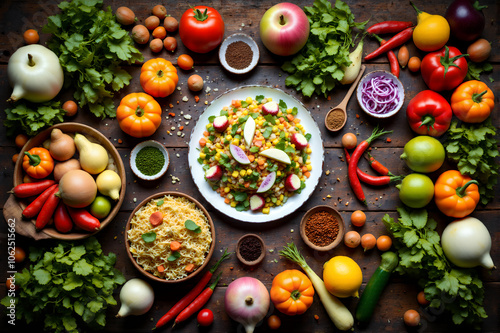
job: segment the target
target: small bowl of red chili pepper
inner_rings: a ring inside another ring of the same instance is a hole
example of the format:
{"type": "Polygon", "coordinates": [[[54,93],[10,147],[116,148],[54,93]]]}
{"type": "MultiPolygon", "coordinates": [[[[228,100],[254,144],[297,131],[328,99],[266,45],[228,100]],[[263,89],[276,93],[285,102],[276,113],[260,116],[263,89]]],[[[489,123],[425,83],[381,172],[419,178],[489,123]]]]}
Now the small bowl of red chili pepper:
{"type": "Polygon", "coordinates": [[[262,262],[265,256],[265,245],[263,239],[259,236],[255,234],[246,234],[239,239],[237,243],[236,250],[236,254],[238,259],[244,264],[248,266],[254,266],[262,262]]]}
{"type": "Polygon", "coordinates": [[[318,251],[327,251],[331,250],[341,243],[344,235],[345,229],[343,218],[335,208],[327,205],[320,205],[312,208],[306,212],[301,221],[300,226],[300,234],[304,242],[311,248],[318,251]]]}

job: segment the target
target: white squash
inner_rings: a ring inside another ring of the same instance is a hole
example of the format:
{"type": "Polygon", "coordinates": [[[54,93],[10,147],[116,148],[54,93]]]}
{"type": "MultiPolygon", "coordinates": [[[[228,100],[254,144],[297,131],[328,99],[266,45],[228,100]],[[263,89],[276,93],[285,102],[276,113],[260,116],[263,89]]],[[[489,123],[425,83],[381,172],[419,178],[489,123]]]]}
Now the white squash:
{"type": "Polygon", "coordinates": [[[7,70],[10,85],[13,87],[13,92],[8,101],[16,101],[23,98],[29,101],[38,103],[48,101],[54,98],[62,88],[64,80],[63,70],[56,54],[44,46],[37,44],[32,44],[20,48],[10,57],[7,70]]]}
{"type": "Polygon", "coordinates": [[[494,264],[489,252],[491,248],[491,237],[487,228],[480,220],[472,217],[468,217],[463,219],[457,220],[451,223],[445,228],[441,237],[441,244],[446,257],[454,264],[459,267],[468,268],[474,267],[480,265],[488,269],[495,268],[494,264]]]}
{"type": "Polygon", "coordinates": [[[352,63],[347,67],[343,67],[344,72],[344,76],[340,82],[340,83],[345,85],[353,83],[356,79],[358,75],[361,68],[362,59],[363,43],[362,39],[355,50],[349,54],[349,58],[352,63]]]}

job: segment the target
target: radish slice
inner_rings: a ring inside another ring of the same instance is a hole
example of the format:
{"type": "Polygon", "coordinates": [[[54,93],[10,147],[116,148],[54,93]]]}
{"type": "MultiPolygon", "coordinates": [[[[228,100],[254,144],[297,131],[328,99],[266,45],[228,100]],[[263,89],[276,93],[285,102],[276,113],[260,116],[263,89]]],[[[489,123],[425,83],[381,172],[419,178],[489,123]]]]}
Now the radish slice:
{"type": "Polygon", "coordinates": [[[266,176],[259,187],[257,191],[257,193],[263,193],[267,191],[274,185],[276,178],[276,172],[271,172],[270,174],[266,176]]]}
{"type": "Polygon", "coordinates": [[[260,152],[260,155],[286,164],[291,164],[291,161],[289,156],[282,150],[274,148],[270,148],[260,152]]]}
{"type": "Polygon", "coordinates": [[[229,126],[229,122],[227,116],[219,116],[214,119],[213,124],[214,129],[218,131],[219,132],[224,132],[227,128],[229,126]]]}
{"type": "Polygon", "coordinates": [[[256,124],[254,119],[250,116],[249,116],[245,124],[243,132],[244,139],[246,146],[250,146],[253,140],[256,128],[256,124]]]}
{"type": "Polygon", "coordinates": [[[230,152],[234,159],[239,163],[245,165],[247,165],[251,163],[244,151],[239,147],[233,144],[230,144],[230,152]]]}
{"type": "Polygon", "coordinates": [[[250,196],[249,201],[250,205],[250,209],[253,211],[258,210],[264,207],[265,203],[265,202],[264,198],[260,195],[256,194],[254,194],[250,196]]]}
{"type": "Polygon", "coordinates": [[[308,143],[308,142],[304,135],[303,135],[299,133],[293,133],[293,134],[291,137],[291,143],[295,145],[295,147],[297,150],[301,150],[307,147],[308,143]]]}
{"type": "Polygon", "coordinates": [[[223,172],[221,166],[217,165],[214,165],[205,172],[205,176],[207,180],[212,181],[217,181],[221,179],[223,172]]]}
{"type": "Polygon", "coordinates": [[[301,186],[301,181],[299,177],[295,174],[290,174],[285,180],[285,189],[290,192],[293,192],[298,190],[301,186]]]}
{"type": "Polygon", "coordinates": [[[279,105],[275,102],[273,101],[265,103],[262,107],[262,111],[264,115],[268,114],[273,115],[277,115],[279,111],[279,105]]]}

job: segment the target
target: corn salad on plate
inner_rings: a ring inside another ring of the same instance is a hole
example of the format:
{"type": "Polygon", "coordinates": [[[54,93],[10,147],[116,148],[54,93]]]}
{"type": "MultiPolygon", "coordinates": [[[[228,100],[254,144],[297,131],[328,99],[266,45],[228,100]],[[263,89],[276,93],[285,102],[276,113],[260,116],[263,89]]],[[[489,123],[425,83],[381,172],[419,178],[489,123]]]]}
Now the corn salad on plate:
{"type": "Polygon", "coordinates": [[[283,218],[298,209],[310,196],[315,190],[322,172],[324,157],[324,151],[319,128],[307,109],[298,100],[279,89],[263,86],[245,86],[230,90],[214,99],[197,121],[190,138],[188,158],[190,170],[194,181],[204,198],[218,210],[228,216],[244,222],[267,222],[283,218]]]}

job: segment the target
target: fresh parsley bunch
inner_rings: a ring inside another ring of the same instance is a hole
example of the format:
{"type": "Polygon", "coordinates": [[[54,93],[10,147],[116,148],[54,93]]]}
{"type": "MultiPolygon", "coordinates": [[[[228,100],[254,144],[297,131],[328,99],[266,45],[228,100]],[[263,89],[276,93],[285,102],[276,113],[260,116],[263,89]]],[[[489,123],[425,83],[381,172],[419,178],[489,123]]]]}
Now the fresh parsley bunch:
{"type": "Polygon", "coordinates": [[[468,175],[480,183],[479,188],[481,203],[485,205],[493,199],[495,195],[495,187],[497,183],[499,170],[500,166],[496,160],[499,155],[498,146],[499,143],[496,138],[496,129],[491,123],[491,117],[479,124],[474,124],[462,123],[460,126],[458,121],[454,120],[447,132],[447,137],[444,145],[448,158],[457,163],[458,170],[464,175],[468,175]]]}
{"type": "MultiPolygon", "coordinates": [[[[28,323],[43,321],[45,330],[57,332],[78,332],[78,327],[83,320],[92,329],[105,327],[106,308],[110,305],[116,305],[117,301],[113,297],[113,292],[117,286],[124,283],[125,279],[121,272],[115,269],[116,255],[112,253],[104,256],[100,243],[93,236],[81,242],[60,242],[57,246],[50,248],[30,248],[29,258],[32,264],[21,272],[15,273],[15,282],[20,287],[16,299],[16,319],[24,319],[28,323]]],[[[1,304],[7,307],[11,304],[8,296],[1,300],[1,304]]]]}
{"type": "Polygon", "coordinates": [[[65,87],[75,87],[74,97],[81,107],[87,105],[92,113],[98,117],[116,117],[116,112],[113,101],[114,92],[118,91],[130,83],[131,75],[119,65],[123,63],[131,64],[143,60],[143,56],[135,46],[127,31],[117,23],[110,7],[102,11],[103,0],[74,0],[70,2],[63,2],[58,5],[62,12],[48,18],[48,22],[43,28],[43,32],[53,34],[48,43],[48,47],[57,54],[65,73],[65,87]]]}
{"type": "Polygon", "coordinates": [[[363,29],[367,22],[358,23],[354,22],[354,17],[348,5],[342,1],[337,0],[333,9],[330,2],[326,0],[315,0],[312,7],[303,7],[310,23],[310,33],[307,43],[292,60],[284,63],[282,69],[290,74],[285,81],[285,85],[295,87],[305,96],[310,97],[314,93],[327,95],[338,83],[344,76],[343,66],[348,67],[351,63],[349,57],[350,47],[354,45],[351,34],[351,28],[363,29]]]}
{"type": "Polygon", "coordinates": [[[8,136],[12,136],[17,133],[24,133],[29,136],[33,136],[37,134],[42,130],[55,124],[63,122],[66,111],[63,110],[59,101],[51,101],[39,104],[28,102],[22,100],[14,104],[13,107],[5,109],[6,117],[4,124],[6,128],[6,132],[8,136]]]}
{"type": "Polygon", "coordinates": [[[424,289],[426,299],[431,300],[430,307],[439,309],[444,308],[452,314],[452,320],[456,325],[466,323],[475,326],[480,326],[482,319],[487,317],[483,304],[484,296],[483,284],[476,269],[466,269],[453,266],[445,256],[440,243],[440,236],[436,230],[437,224],[435,220],[428,218],[428,212],[424,209],[413,210],[398,207],[399,218],[396,222],[387,214],[383,217],[383,221],[388,231],[392,234],[400,261],[396,271],[403,275],[407,275],[416,280],[420,287],[424,289]]]}

